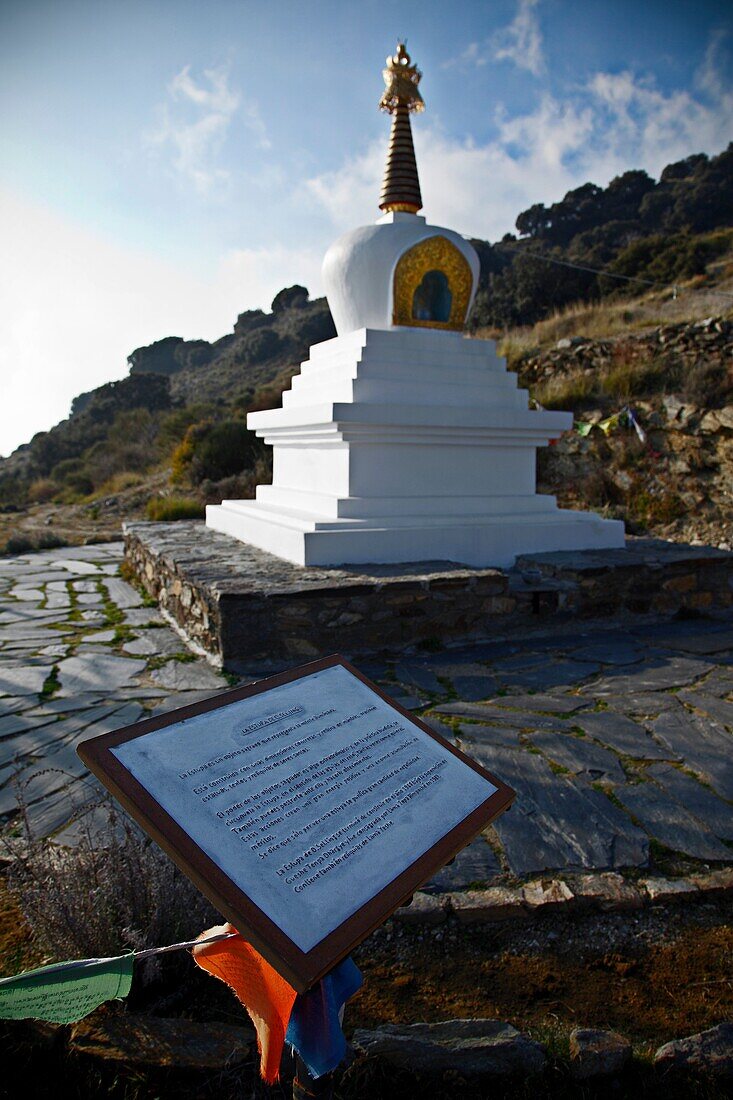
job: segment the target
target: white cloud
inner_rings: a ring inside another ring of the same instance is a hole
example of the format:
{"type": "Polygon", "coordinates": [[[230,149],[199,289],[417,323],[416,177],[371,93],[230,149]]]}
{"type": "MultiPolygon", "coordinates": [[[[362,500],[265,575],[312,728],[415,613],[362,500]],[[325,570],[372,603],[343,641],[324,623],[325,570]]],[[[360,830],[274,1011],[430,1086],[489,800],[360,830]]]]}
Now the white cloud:
{"type": "Polygon", "coordinates": [[[517,12],[513,21],[506,27],[498,30],[482,42],[472,41],[459,57],[445,62],[443,67],[449,67],[461,62],[481,67],[492,61],[508,61],[536,76],[540,76],[545,70],[542,36],[535,10],[539,0],[518,0],[517,12]]]}
{"type": "Polygon", "coordinates": [[[712,33],[702,62],[695,75],[695,80],[697,87],[716,98],[725,92],[723,74],[730,71],[730,54],[726,48],[726,44],[729,34],[727,30],[720,28],[712,33]]]}
{"type": "MultiPolygon", "coordinates": [[[[642,168],[657,176],[665,165],[695,152],[717,153],[728,144],[733,113],[733,89],[707,55],[704,92],[697,95],[687,91],[662,92],[652,80],[629,73],[597,73],[562,99],[544,93],[533,111],[514,117],[497,114],[497,137],[483,145],[457,141],[419,121],[414,132],[425,214],[436,224],[446,224],[466,234],[495,240],[513,228],[517,214],[535,202],[551,202],[590,179],[601,186],[629,168],[642,168]]],[[[309,191],[329,213],[334,224],[341,229],[374,219],[387,139],[344,163],[341,168],[308,181],[309,191]]]]}
{"type": "Polygon", "coordinates": [[[127,374],[126,357],[134,348],[169,335],[215,339],[230,331],[238,313],[247,308],[267,307],[278,290],[297,281],[306,284],[314,295],[320,293],[320,253],[281,247],[234,251],[222,257],[209,277],[164,262],[153,255],[107,241],[43,208],[12,195],[0,193],[0,231],[4,244],[0,262],[0,376],[3,400],[0,404],[0,454],[7,454],[16,446],[67,416],[74,395],[127,374]]]}
{"type": "Polygon", "coordinates": [[[169,82],[166,101],[158,108],[158,127],[145,138],[150,146],[172,151],[174,167],[181,177],[192,183],[199,193],[208,193],[229,180],[229,172],[218,164],[233,119],[240,110],[242,120],[253,135],[258,148],[271,149],[271,144],[258,106],[254,101],[242,105],[240,94],[229,86],[228,72],[223,68],[205,70],[199,82],[190,73],[190,66],[186,66],[169,82]]]}
{"type": "Polygon", "coordinates": [[[538,0],[519,0],[516,17],[508,27],[495,33],[489,41],[490,49],[495,60],[507,60],[538,77],[544,70],[545,66],[542,48],[542,37],[535,11],[538,0]]]}

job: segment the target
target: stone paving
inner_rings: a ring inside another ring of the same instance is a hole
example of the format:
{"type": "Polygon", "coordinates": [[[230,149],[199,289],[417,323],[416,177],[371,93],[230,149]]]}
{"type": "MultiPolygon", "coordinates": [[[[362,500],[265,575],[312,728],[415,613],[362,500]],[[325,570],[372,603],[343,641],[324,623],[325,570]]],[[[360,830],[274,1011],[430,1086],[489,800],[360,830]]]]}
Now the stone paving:
{"type": "MultiPolygon", "coordinates": [[[[733,619],[729,616],[669,621],[586,622],[458,649],[357,664],[404,706],[422,714],[432,726],[517,789],[516,804],[426,887],[435,894],[478,886],[509,874],[522,877],[550,872],[645,867],[652,852],[667,850],[704,863],[733,863],[733,619]]],[[[231,680],[189,651],[177,633],[120,576],[121,542],[0,559],[0,820],[13,824],[21,797],[33,833],[72,846],[81,834],[80,821],[101,796],[100,786],[85,771],[74,749],[81,740],[225,689],[231,680]]]]}

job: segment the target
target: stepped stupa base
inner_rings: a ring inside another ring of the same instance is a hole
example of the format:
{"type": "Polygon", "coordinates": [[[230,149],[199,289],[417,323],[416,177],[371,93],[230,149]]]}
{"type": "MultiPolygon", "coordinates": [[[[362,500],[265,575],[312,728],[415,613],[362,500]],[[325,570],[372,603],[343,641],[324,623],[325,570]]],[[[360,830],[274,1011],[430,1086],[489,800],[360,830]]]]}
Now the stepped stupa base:
{"type": "Polygon", "coordinates": [[[544,629],[554,631],[576,619],[715,612],[733,605],[733,553],[648,539],[628,539],[624,548],[532,554],[520,557],[512,569],[477,569],[437,560],[340,568],[298,566],[192,521],[169,523],[133,523],[125,525],[126,561],[142,585],[193,644],[229,669],[256,676],[337,651],[361,661],[375,654],[396,653],[425,645],[429,650],[488,639],[512,638],[517,631],[544,629]]]}
{"type": "Polygon", "coordinates": [[[614,549],[625,546],[624,523],[605,519],[594,514],[557,509],[553,497],[535,496],[529,499],[527,513],[515,510],[471,518],[451,516],[373,516],[367,520],[315,518],[285,509],[278,509],[262,501],[227,501],[207,508],[207,527],[302,566],[332,566],[443,560],[478,568],[511,568],[519,555],[570,550],[614,549]]]}

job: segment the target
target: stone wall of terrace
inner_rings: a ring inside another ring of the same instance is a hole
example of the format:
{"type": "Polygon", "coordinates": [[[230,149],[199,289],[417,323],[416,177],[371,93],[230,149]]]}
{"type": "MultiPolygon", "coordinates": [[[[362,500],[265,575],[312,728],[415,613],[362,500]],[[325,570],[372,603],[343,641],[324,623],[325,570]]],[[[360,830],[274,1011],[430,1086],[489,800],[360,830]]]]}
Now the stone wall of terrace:
{"type": "Polygon", "coordinates": [[[207,529],[202,522],[133,523],[125,531],[126,566],[193,642],[230,669],[268,669],[282,663],[312,659],[337,651],[357,658],[414,647],[431,649],[474,641],[540,625],[543,620],[607,616],[712,612],[729,608],[733,602],[733,552],[640,539],[629,540],[626,549],[523,556],[512,570],[472,569],[452,562],[423,562],[398,565],[302,568],[207,529]]]}

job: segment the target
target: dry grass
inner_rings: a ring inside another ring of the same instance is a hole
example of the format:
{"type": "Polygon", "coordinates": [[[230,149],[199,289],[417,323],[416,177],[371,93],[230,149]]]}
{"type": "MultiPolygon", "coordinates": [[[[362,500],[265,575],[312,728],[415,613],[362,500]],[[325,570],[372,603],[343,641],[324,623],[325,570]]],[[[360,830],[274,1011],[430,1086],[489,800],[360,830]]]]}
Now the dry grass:
{"type": "Polygon", "coordinates": [[[98,499],[101,497],[113,495],[142,485],[145,479],[141,473],[133,471],[119,471],[111,476],[108,480],[104,482],[94,494],[92,499],[98,499]]]}
{"type": "Polygon", "coordinates": [[[195,497],[183,496],[172,496],[168,497],[154,497],[149,500],[146,509],[146,515],[149,520],[163,522],[182,520],[199,519],[204,518],[205,512],[203,503],[195,497]]]}
{"type": "Polygon", "coordinates": [[[35,944],[54,959],[112,956],[124,950],[157,946],[195,936],[220,919],[212,907],[157,846],[143,836],[138,827],[107,803],[107,824],[101,828],[84,828],[80,842],[72,849],[63,849],[33,837],[26,826],[26,852],[16,857],[8,872],[8,885],[31,931],[35,944]]]}
{"type": "Polygon", "coordinates": [[[578,372],[553,376],[547,381],[538,385],[532,389],[532,396],[543,408],[573,411],[593,400],[597,394],[598,379],[593,372],[578,372]]]}
{"type": "MultiPolygon", "coordinates": [[[[504,334],[488,329],[477,330],[476,337],[499,339],[499,353],[507,358],[510,368],[523,356],[533,351],[554,345],[561,339],[581,336],[591,339],[601,339],[650,329],[665,324],[676,324],[696,321],[712,314],[725,317],[733,317],[733,250],[710,264],[706,275],[699,275],[679,285],[675,297],[674,288],[651,290],[634,299],[622,298],[594,303],[579,303],[557,312],[534,325],[516,329],[504,334]]],[[[733,237],[733,231],[725,231],[733,237]]]]}

